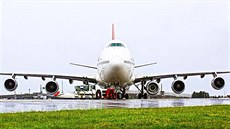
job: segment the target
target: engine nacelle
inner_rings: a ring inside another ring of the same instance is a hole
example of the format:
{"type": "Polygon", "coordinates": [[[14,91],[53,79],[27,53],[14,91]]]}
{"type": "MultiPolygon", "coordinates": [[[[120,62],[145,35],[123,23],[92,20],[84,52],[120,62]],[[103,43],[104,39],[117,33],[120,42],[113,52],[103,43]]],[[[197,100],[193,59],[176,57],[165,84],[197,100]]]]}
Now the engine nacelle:
{"type": "Polygon", "coordinates": [[[18,86],[18,84],[16,80],[11,78],[9,79],[8,79],[4,82],[4,86],[6,90],[11,92],[12,91],[16,90],[16,89],[18,86]]]}
{"type": "Polygon", "coordinates": [[[51,81],[47,83],[45,87],[47,93],[51,94],[55,94],[59,89],[58,83],[54,81],[51,81]]]}
{"type": "Polygon", "coordinates": [[[179,80],[174,80],[172,83],[171,87],[174,93],[179,94],[183,92],[185,88],[185,85],[183,81],[179,80]]]}
{"type": "Polygon", "coordinates": [[[217,90],[219,90],[223,88],[225,84],[225,82],[223,78],[221,77],[217,77],[213,78],[213,79],[211,83],[212,87],[217,90]]]}
{"type": "Polygon", "coordinates": [[[146,89],[147,93],[151,95],[156,95],[159,91],[160,90],[159,85],[157,82],[152,81],[148,83],[147,82],[146,89]]]}

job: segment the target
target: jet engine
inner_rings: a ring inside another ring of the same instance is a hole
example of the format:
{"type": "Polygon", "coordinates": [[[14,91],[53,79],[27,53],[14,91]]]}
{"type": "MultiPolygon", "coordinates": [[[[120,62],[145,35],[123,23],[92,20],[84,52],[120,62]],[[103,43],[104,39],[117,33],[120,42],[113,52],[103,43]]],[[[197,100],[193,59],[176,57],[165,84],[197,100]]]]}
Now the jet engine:
{"type": "Polygon", "coordinates": [[[4,82],[4,86],[7,91],[14,91],[18,86],[18,84],[16,80],[11,78],[9,79],[8,79],[4,82]]]}
{"type": "Polygon", "coordinates": [[[54,81],[51,81],[47,83],[45,87],[47,93],[51,94],[55,94],[59,89],[58,83],[54,81]]]}
{"type": "Polygon", "coordinates": [[[156,95],[159,91],[159,84],[156,82],[152,81],[148,83],[147,82],[146,89],[147,93],[151,95],[156,95]]]}
{"type": "Polygon", "coordinates": [[[223,78],[221,77],[217,77],[213,78],[213,79],[211,83],[212,87],[217,90],[219,90],[223,88],[225,84],[225,82],[223,78]]]}
{"type": "Polygon", "coordinates": [[[174,80],[172,83],[171,87],[174,93],[179,94],[183,92],[185,88],[185,85],[183,81],[179,80],[174,80]]]}

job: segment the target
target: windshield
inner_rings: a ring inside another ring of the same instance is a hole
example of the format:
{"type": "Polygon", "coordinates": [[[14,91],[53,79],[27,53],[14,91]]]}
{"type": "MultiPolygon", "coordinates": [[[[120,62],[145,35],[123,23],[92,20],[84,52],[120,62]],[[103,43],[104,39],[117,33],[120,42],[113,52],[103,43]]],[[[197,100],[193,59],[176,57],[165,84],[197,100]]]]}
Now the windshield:
{"type": "Polygon", "coordinates": [[[76,91],[89,91],[89,86],[85,85],[79,85],[81,86],[77,86],[75,87],[76,91]]]}
{"type": "Polygon", "coordinates": [[[111,45],[110,43],[108,47],[123,47],[125,46],[121,43],[111,43],[111,45]]]}

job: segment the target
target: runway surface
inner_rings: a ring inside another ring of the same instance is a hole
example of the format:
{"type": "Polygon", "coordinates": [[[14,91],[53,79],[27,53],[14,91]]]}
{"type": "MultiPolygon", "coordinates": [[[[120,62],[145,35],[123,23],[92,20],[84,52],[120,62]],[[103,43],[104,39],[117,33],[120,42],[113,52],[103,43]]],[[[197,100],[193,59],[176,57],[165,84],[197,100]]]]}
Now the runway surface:
{"type": "Polygon", "coordinates": [[[197,106],[214,105],[229,104],[230,106],[230,99],[149,99],[145,100],[145,99],[140,100],[136,99],[132,99],[128,100],[0,100],[0,113],[14,112],[18,112],[39,111],[50,111],[63,110],[84,109],[94,109],[115,108],[152,108],[168,107],[189,106],[197,106]]]}

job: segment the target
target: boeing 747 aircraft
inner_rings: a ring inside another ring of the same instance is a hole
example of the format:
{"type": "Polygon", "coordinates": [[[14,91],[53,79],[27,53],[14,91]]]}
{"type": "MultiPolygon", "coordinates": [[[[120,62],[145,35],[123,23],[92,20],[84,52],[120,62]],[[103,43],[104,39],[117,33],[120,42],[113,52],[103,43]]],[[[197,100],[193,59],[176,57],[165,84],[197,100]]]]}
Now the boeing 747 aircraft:
{"type": "MultiPolygon", "coordinates": [[[[230,71],[222,71],[200,72],[189,73],[169,74],[160,75],[144,76],[136,76],[134,71],[138,68],[154,64],[156,63],[151,63],[140,65],[135,65],[134,59],[132,57],[129,50],[124,42],[115,39],[114,26],[112,24],[112,40],[106,46],[101,53],[100,57],[99,57],[97,66],[93,66],[71,63],[73,65],[89,68],[98,70],[94,77],[86,76],[87,77],[81,76],[63,75],[41,74],[17,73],[0,73],[0,75],[8,75],[11,77],[4,82],[4,86],[7,91],[13,91],[17,88],[18,84],[16,80],[16,76],[23,76],[26,80],[29,77],[40,77],[43,81],[47,78],[51,78],[53,80],[46,83],[45,88],[48,94],[55,94],[59,91],[59,86],[56,79],[64,79],[68,80],[71,85],[75,81],[82,81],[83,83],[88,85],[90,83],[96,84],[104,88],[114,88],[116,92],[114,93],[118,99],[123,98],[128,98],[126,91],[131,85],[135,85],[140,92],[138,95],[138,98],[147,98],[147,93],[151,95],[156,95],[160,90],[159,82],[160,83],[162,79],[170,78],[174,78],[171,87],[174,92],[178,94],[182,93],[185,89],[185,85],[183,81],[189,76],[199,76],[202,78],[206,75],[212,75],[213,77],[211,84],[214,89],[219,90],[223,88],[225,84],[225,82],[223,78],[219,76],[219,74],[230,73],[230,71]],[[182,81],[179,77],[183,78],[182,81]],[[141,86],[141,88],[138,87],[141,86]]],[[[100,99],[103,95],[99,89],[96,93],[96,98],[100,99]]]]}

